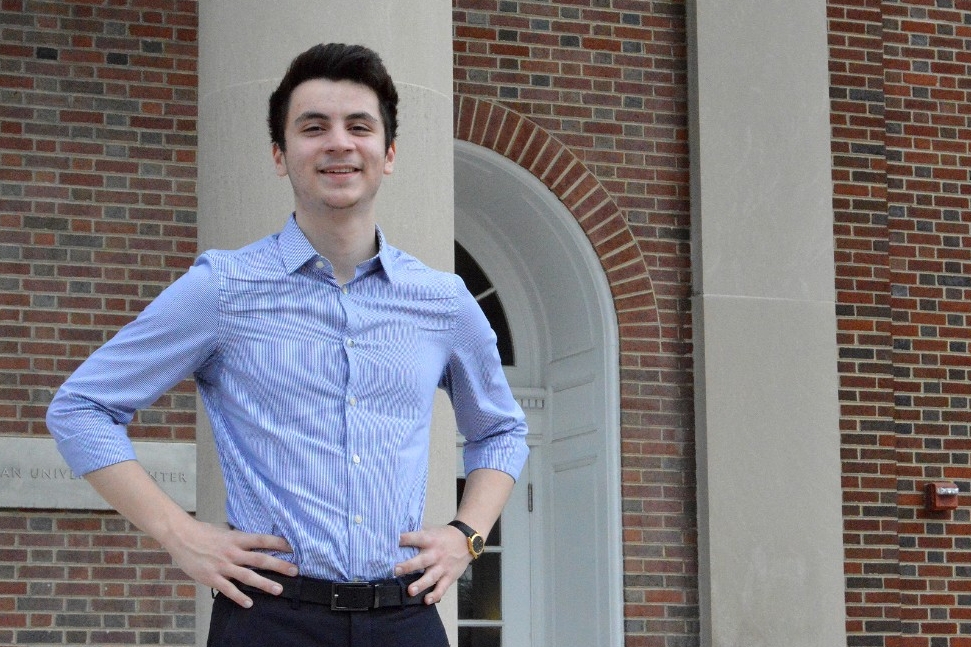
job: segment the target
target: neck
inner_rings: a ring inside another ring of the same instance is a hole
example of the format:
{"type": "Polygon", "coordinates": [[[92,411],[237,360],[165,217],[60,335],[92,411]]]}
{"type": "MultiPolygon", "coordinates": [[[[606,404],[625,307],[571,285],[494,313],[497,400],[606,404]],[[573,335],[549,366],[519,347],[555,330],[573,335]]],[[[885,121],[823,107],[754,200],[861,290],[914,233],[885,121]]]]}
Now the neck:
{"type": "Polygon", "coordinates": [[[354,278],[356,266],[362,262],[374,256],[377,252],[377,244],[374,218],[342,218],[338,216],[325,217],[308,217],[297,211],[296,220],[298,225],[316,251],[330,261],[333,266],[335,277],[339,283],[343,284],[354,278]]]}

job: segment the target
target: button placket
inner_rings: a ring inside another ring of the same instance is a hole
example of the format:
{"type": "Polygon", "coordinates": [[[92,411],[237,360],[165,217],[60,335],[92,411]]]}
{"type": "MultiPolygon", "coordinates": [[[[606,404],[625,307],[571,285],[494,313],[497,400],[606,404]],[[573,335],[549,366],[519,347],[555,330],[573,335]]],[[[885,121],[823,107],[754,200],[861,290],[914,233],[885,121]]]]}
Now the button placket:
{"type": "Polygon", "coordinates": [[[360,402],[354,392],[358,377],[356,372],[357,364],[355,360],[356,348],[355,336],[357,319],[353,300],[345,297],[351,292],[347,284],[340,286],[340,299],[347,315],[343,338],[344,353],[348,363],[349,370],[345,396],[347,425],[346,430],[345,451],[348,458],[348,466],[350,482],[348,518],[351,528],[356,530],[355,534],[363,532],[364,524],[362,483],[363,473],[356,468],[361,462],[360,456],[355,446],[358,441],[357,417],[355,410],[360,402]]]}

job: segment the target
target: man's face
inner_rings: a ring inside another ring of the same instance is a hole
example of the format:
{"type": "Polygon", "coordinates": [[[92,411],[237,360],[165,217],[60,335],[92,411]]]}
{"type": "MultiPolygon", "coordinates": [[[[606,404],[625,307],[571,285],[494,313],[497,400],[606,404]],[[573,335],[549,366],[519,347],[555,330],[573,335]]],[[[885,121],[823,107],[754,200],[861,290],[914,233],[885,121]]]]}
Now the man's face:
{"type": "Polygon", "coordinates": [[[332,214],[336,211],[349,215],[363,213],[373,217],[374,200],[384,175],[391,175],[395,154],[394,144],[386,150],[377,95],[368,86],[344,80],[313,79],[302,83],[295,88],[291,96],[285,129],[286,153],[274,143],[273,156],[279,177],[288,176],[293,188],[298,218],[332,214]]]}

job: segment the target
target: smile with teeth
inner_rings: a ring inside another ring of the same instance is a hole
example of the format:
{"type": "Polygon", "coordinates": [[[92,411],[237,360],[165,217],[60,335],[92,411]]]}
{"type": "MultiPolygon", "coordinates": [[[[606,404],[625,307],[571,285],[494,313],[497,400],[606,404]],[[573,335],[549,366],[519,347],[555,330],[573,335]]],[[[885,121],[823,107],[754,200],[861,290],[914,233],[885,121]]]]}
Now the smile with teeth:
{"type": "Polygon", "coordinates": [[[321,172],[327,174],[347,174],[356,172],[359,169],[349,166],[344,167],[334,167],[322,169],[321,172]]]}

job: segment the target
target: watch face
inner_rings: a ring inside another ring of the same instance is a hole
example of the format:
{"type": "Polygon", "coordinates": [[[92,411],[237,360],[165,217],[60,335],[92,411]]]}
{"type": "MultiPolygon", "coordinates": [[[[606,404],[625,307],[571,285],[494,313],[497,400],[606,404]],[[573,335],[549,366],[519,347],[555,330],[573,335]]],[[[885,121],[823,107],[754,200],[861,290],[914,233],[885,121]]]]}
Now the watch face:
{"type": "Polygon", "coordinates": [[[478,554],[482,552],[484,548],[484,540],[480,535],[476,534],[471,538],[471,546],[474,553],[478,554]]]}

